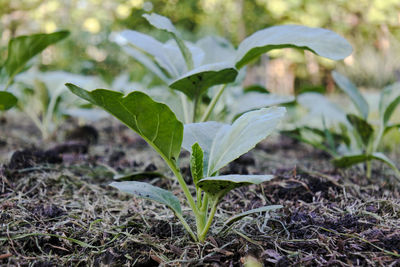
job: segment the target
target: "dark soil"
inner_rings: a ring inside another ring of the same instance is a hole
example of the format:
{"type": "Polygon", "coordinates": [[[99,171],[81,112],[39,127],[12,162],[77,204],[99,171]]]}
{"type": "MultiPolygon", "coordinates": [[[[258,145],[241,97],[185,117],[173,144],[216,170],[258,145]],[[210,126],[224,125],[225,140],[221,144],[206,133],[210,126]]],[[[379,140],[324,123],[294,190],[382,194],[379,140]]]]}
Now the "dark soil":
{"type": "MultiPolygon", "coordinates": [[[[14,115],[9,117],[0,126],[0,266],[237,266],[241,266],[250,259],[254,259],[266,266],[400,266],[400,199],[399,186],[389,169],[374,163],[374,178],[367,180],[362,169],[355,168],[343,170],[333,168],[326,154],[284,137],[272,137],[226,167],[222,173],[258,174],[273,173],[277,178],[258,186],[241,187],[228,194],[220,205],[207,241],[203,244],[194,243],[170,210],[158,204],[126,195],[109,186],[115,173],[126,174],[146,172],[148,176],[131,176],[171,190],[183,200],[183,195],[174,181],[158,176],[157,172],[173,177],[162,161],[137,135],[113,120],[105,120],[93,126],[76,127],[71,123],[63,127],[53,140],[42,141],[29,123],[14,115]],[[228,229],[221,227],[228,218],[243,211],[274,204],[284,205],[282,210],[245,217],[228,229]]],[[[188,153],[182,153],[182,168],[189,181],[188,153]]],[[[185,215],[192,226],[194,222],[185,208],[185,215]]]]}

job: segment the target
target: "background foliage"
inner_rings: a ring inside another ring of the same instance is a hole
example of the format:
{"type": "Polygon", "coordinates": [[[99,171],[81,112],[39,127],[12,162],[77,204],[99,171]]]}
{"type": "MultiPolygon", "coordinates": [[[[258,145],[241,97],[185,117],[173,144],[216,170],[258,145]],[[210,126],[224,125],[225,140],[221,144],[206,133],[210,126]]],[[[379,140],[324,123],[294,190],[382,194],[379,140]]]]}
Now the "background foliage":
{"type": "MultiPolygon", "coordinates": [[[[59,69],[84,74],[99,74],[109,82],[121,72],[128,71],[134,80],[142,80],[145,72],[143,68],[121,51],[120,47],[110,41],[110,34],[114,31],[125,29],[133,29],[144,32],[155,31],[141,16],[145,12],[155,12],[169,17],[188,40],[193,40],[207,34],[221,35],[236,44],[244,38],[259,29],[278,24],[302,24],[307,26],[328,28],[340,34],[350,41],[355,49],[354,54],[338,66],[339,70],[346,73],[357,85],[378,88],[398,80],[400,76],[400,44],[400,2],[396,0],[364,0],[356,1],[334,0],[330,1],[308,0],[290,0],[286,1],[274,0],[205,0],[199,1],[155,0],[151,1],[137,0],[12,0],[0,0],[1,58],[5,58],[4,51],[8,40],[14,36],[39,32],[51,32],[61,29],[69,29],[72,33],[71,37],[60,45],[48,48],[39,58],[42,70],[59,69]]],[[[333,83],[327,72],[334,68],[334,63],[307,53],[289,50],[276,52],[268,59],[261,60],[258,66],[251,68],[247,82],[265,84],[275,90],[299,89],[321,85],[329,90],[333,88],[333,83]],[[268,61],[270,68],[265,67],[268,61]],[[290,81],[285,83],[280,80],[290,81]]],[[[159,31],[152,34],[161,40],[166,38],[159,31]]]]}

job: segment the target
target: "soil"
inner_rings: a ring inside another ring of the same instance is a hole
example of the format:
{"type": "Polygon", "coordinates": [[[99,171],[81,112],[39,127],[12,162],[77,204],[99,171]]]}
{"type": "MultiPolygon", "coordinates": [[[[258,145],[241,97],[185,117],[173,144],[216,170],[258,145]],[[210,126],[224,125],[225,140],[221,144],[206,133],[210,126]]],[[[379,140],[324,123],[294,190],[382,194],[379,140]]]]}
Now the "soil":
{"type": "MultiPolygon", "coordinates": [[[[183,195],[164,163],[137,135],[113,119],[106,119],[94,125],[79,126],[75,121],[68,121],[51,139],[43,141],[33,126],[20,115],[9,112],[0,127],[0,266],[243,266],[248,259],[255,259],[265,266],[400,266],[400,190],[392,172],[381,164],[374,164],[373,179],[366,179],[362,168],[357,167],[344,170],[333,168],[327,154],[288,138],[274,135],[224,169],[222,173],[259,174],[274,174],[276,178],[262,185],[242,187],[228,194],[220,205],[213,225],[205,244],[194,243],[170,210],[158,204],[121,193],[108,185],[113,179],[114,173],[125,174],[145,172],[150,175],[135,175],[134,177],[172,191],[183,200],[183,195]],[[229,217],[247,210],[279,203],[283,208],[272,212],[248,216],[226,229],[222,225],[229,217]]],[[[181,166],[189,183],[188,153],[184,152],[181,161],[181,166]]],[[[193,226],[188,209],[184,209],[184,215],[193,226]]],[[[400,153],[395,150],[389,157],[396,159],[400,153]]]]}

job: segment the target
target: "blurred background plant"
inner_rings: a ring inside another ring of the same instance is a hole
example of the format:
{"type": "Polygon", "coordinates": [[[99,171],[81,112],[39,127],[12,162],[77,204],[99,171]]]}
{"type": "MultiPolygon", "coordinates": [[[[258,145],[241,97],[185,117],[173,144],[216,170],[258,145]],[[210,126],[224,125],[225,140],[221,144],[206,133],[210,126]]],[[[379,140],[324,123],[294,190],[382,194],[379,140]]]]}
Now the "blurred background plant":
{"type": "MultiPolygon", "coordinates": [[[[133,29],[143,32],[151,32],[153,36],[165,41],[166,36],[152,28],[141,15],[146,12],[155,12],[170,18],[187,40],[193,41],[208,34],[215,34],[230,40],[236,45],[247,36],[259,29],[278,24],[300,24],[313,27],[322,27],[330,29],[342,35],[356,48],[353,55],[337,65],[338,70],[347,75],[357,86],[379,88],[399,80],[400,72],[400,26],[400,2],[396,0],[369,0],[351,1],[337,0],[329,1],[307,0],[254,0],[250,1],[238,0],[209,0],[197,1],[155,0],[151,1],[137,0],[12,0],[0,0],[1,32],[0,46],[4,48],[10,37],[37,32],[52,32],[58,29],[69,29],[73,33],[70,38],[58,46],[48,48],[40,57],[40,70],[62,70],[82,74],[99,75],[109,83],[122,72],[128,71],[130,78],[135,81],[140,80],[149,75],[145,69],[132,59],[126,56],[117,45],[109,39],[111,32],[126,29],[133,29]]],[[[297,90],[325,87],[328,92],[334,90],[334,84],[328,72],[337,64],[327,59],[317,57],[307,52],[293,50],[285,51],[278,50],[270,54],[270,58],[264,57],[251,67],[246,78],[246,84],[258,83],[270,90],[291,93],[297,90]]],[[[158,80],[151,75],[151,83],[158,84],[158,80]]]]}

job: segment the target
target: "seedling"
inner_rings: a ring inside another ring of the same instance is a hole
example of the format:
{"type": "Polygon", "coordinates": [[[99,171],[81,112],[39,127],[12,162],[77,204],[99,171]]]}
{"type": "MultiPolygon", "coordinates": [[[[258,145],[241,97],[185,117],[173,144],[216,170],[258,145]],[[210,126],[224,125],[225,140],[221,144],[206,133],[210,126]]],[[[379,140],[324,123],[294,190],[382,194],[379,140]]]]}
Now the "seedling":
{"type": "Polygon", "coordinates": [[[400,96],[399,92],[400,84],[394,84],[383,89],[380,95],[379,106],[379,125],[377,131],[368,120],[368,117],[370,108],[367,102],[355,85],[346,77],[337,72],[333,72],[333,77],[338,86],[347,94],[353,103],[359,114],[347,114],[346,117],[352,128],[352,134],[354,137],[354,145],[357,149],[359,153],[336,158],[333,162],[337,167],[348,167],[362,162],[366,162],[367,170],[367,177],[371,178],[371,160],[378,160],[384,163],[394,170],[398,179],[400,180],[400,172],[392,161],[382,153],[378,152],[381,141],[384,136],[390,129],[399,127],[399,124],[390,124],[389,121],[395,110],[400,103],[400,96]]]}
{"type": "Polygon", "coordinates": [[[122,191],[139,197],[156,201],[165,205],[171,209],[194,240],[200,242],[204,241],[211,226],[218,205],[222,198],[230,191],[243,185],[258,184],[272,179],[273,175],[219,175],[219,170],[252,148],[271,133],[284,115],[285,109],[281,107],[262,109],[245,113],[236,120],[232,125],[215,122],[192,123],[184,126],[176,117],[174,113],[164,104],[153,101],[148,95],[142,92],[134,91],[125,96],[121,93],[103,89],[98,89],[90,92],[71,84],[66,84],[71,92],[92,103],[99,106],[121,121],[138,134],[157,151],[172,171],[182,190],[196,220],[196,232],[191,228],[184,218],[180,202],[177,197],[168,191],[143,182],[132,181],[114,182],[110,185],[122,191]],[[195,192],[191,192],[184,179],[177,163],[182,147],[191,152],[190,166],[195,192]]]}
{"type": "Polygon", "coordinates": [[[15,76],[25,70],[26,70],[26,66],[29,60],[41,52],[47,47],[65,38],[69,35],[69,31],[60,31],[49,34],[36,34],[25,36],[21,36],[14,38],[9,41],[6,60],[0,67],[0,85],[4,83],[4,87],[0,91],[0,111],[4,111],[9,109],[16,105],[18,101],[17,97],[13,94],[7,91],[14,81],[15,76]]]}
{"type": "Polygon", "coordinates": [[[333,162],[335,166],[346,168],[364,162],[366,163],[366,174],[369,179],[371,176],[371,160],[378,160],[384,163],[394,170],[398,179],[400,179],[400,173],[395,164],[389,158],[379,151],[380,144],[385,134],[391,129],[400,127],[400,124],[389,124],[390,119],[400,102],[400,85],[397,83],[383,89],[380,96],[379,105],[379,124],[377,130],[368,119],[370,108],[367,102],[361,93],[353,83],[346,77],[334,71],[332,75],[336,83],[350,98],[358,114],[348,114],[342,109],[335,105],[322,95],[315,93],[308,93],[299,96],[298,101],[303,105],[309,108],[314,115],[322,116],[324,129],[321,130],[317,128],[307,127],[301,127],[285,133],[299,140],[312,145],[327,152],[334,158],[333,162]],[[334,132],[331,128],[326,126],[324,121],[330,119],[330,125],[339,126],[340,132],[334,132]],[[319,136],[319,141],[312,140],[303,134],[308,131],[319,136]]]}
{"type": "MultiPolygon", "coordinates": [[[[228,41],[218,37],[207,37],[200,40],[195,44],[183,40],[177,30],[168,18],[153,13],[144,15],[150,24],[157,28],[166,32],[172,37],[170,41],[163,43],[148,35],[136,31],[126,30],[118,34],[117,41],[123,45],[124,50],[157,76],[175,92],[180,94],[185,123],[200,121],[208,121],[215,107],[228,85],[235,82],[240,70],[249,63],[255,60],[261,55],[273,49],[294,48],[311,51],[316,54],[330,59],[337,60],[347,57],[352,51],[350,44],[343,38],[331,31],[319,28],[313,28],[297,25],[284,25],[267,28],[256,32],[242,41],[236,50],[228,41]],[[217,85],[220,87],[206,107],[202,108],[202,98],[210,88],[217,85]]],[[[259,100],[265,100],[263,107],[270,105],[270,97],[258,92],[251,92],[257,94],[259,100]]],[[[247,106],[247,111],[259,108],[262,101],[258,101],[256,106],[247,106]]],[[[281,100],[278,104],[284,102],[291,102],[293,98],[281,100]]]]}

